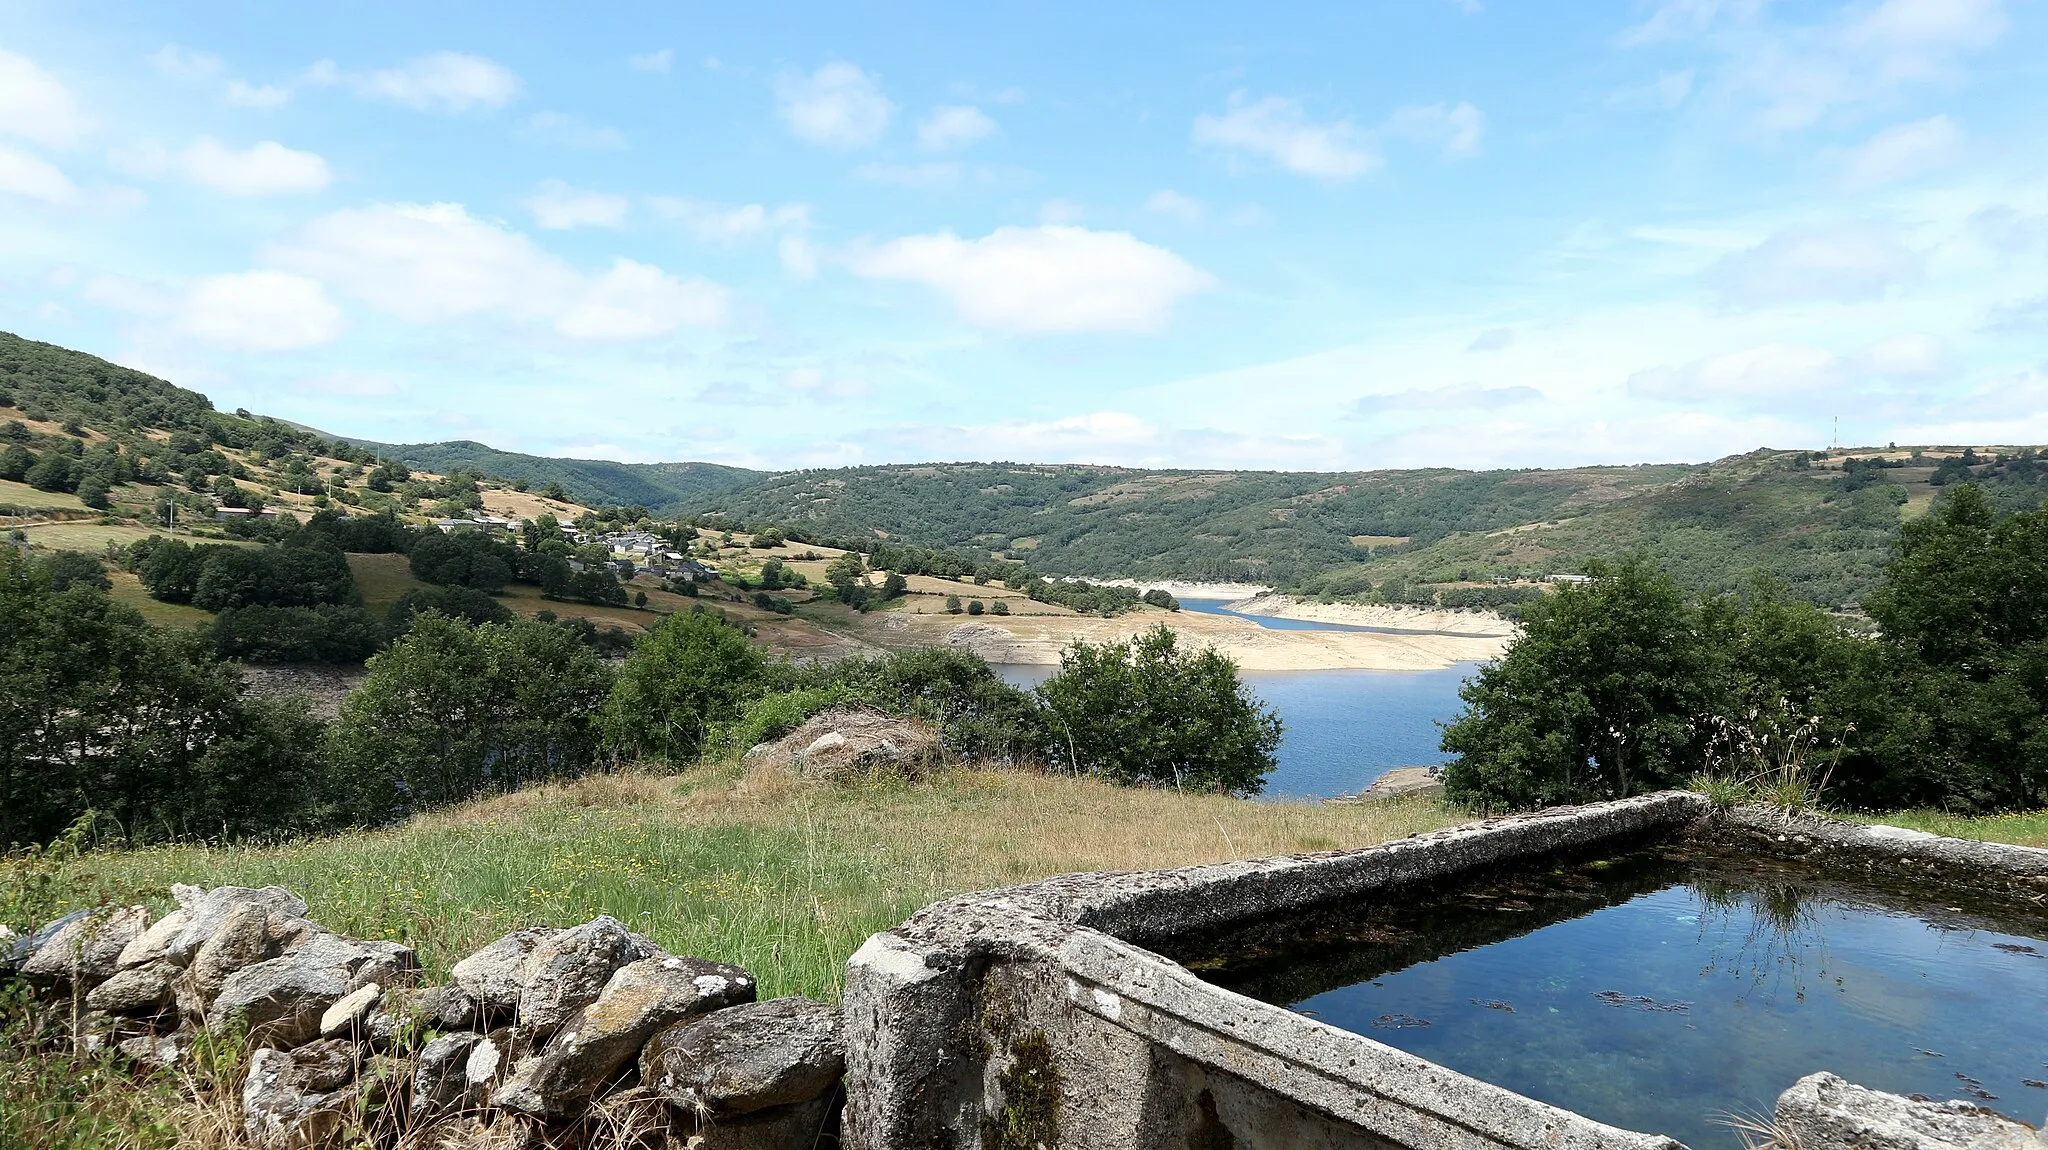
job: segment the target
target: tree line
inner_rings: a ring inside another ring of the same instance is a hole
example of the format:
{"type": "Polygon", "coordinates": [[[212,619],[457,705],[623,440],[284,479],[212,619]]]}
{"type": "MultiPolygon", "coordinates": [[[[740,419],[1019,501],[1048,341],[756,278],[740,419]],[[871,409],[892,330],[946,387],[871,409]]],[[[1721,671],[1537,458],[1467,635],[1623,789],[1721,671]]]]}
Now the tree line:
{"type": "Polygon", "coordinates": [[[1462,689],[1466,710],[1444,730],[1443,748],[1458,757],[1444,770],[1448,790],[1459,801],[1506,808],[1590,801],[1686,784],[1786,791],[1868,809],[1925,806],[1971,813],[2048,806],[2048,509],[2001,514],[1982,488],[1954,487],[1930,513],[1903,526],[1880,584],[1863,602],[1875,633],[1865,634],[1765,583],[1738,594],[1694,597],[1642,559],[1599,568],[1593,582],[1564,589],[1524,608],[1522,635],[1499,662],[1484,669],[1462,689]]]}

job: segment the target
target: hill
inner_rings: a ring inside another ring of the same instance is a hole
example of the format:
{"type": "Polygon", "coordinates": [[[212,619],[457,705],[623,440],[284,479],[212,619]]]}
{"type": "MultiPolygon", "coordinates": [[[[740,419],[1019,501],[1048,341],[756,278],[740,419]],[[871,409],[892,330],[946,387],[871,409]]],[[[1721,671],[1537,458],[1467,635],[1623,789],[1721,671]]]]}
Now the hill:
{"type": "Polygon", "coordinates": [[[352,438],[348,441],[386,458],[396,458],[414,468],[444,474],[459,470],[526,482],[535,489],[558,482],[585,505],[640,506],[661,515],[690,502],[729,491],[767,477],[764,473],[716,464],[695,462],[630,464],[601,460],[547,457],[499,450],[478,442],[465,440],[416,444],[387,444],[352,438]]]}

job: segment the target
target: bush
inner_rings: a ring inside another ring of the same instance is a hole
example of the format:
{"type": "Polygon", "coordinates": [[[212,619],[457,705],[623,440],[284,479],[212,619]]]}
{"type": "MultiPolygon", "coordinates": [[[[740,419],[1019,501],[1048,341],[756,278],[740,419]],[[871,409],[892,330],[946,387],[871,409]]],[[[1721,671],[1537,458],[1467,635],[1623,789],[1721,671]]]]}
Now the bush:
{"type": "Polygon", "coordinates": [[[993,602],[991,606],[991,612],[995,615],[1002,616],[1006,616],[1010,614],[1010,610],[1007,601],[999,599],[993,602]]]}
{"type": "Polygon", "coordinates": [[[696,610],[670,615],[639,641],[618,677],[605,710],[605,730],[614,754],[684,765],[697,758],[711,724],[734,720],[762,680],[765,662],[743,633],[708,611],[696,610]]]}
{"type": "Polygon", "coordinates": [[[967,614],[971,616],[979,616],[983,614],[985,610],[985,605],[979,600],[973,600],[968,603],[967,610],[967,614]]]}
{"type": "Polygon", "coordinates": [[[1051,752],[1056,760],[1119,782],[1164,784],[1244,795],[1257,794],[1274,765],[1283,727],[1278,715],[1260,703],[1240,679],[1234,662],[1211,649],[1181,650],[1174,632],[1162,624],[1132,639],[1097,645],[1078,640],[1061,654],[1061,671],[1039,687],[1038,694],[1049,714],[1051,752]]]}
{"type": "Polygon", "coordinates": [[[75,585],[106,591],[111,589],[111,583],[103,563],[96,555],[78,551],[58,551],[41,560],[41,566],[48,579],[50,591],[62,592],[75,585]]]}
{"type": "Polygon", "coordinates": [[[846,687],[835,685],[773,692],[749,701],[737,719],[712,725],[706,741],[705,756],[711,758],[730,758],[742,755],[753,746],[779,738],[820,712],[852,700],[852,694],[846,687]]]}
{"type": "Polygon", "coordinates": [[[1180,611],[1180,605],[1178,601],[1172,594],[1161,588],[1152,588],[1143,593],[1142,599],[1145,603],[1171,611],[1180,611]]]}
{"type": "Polygon", "coordinates": [[[850,659],[824,666],[797,669],[779,665],[774,671],[787,687],[839,687],[847,691],[847,698],[889,713],[919,718],[938,726],[947,752],[963,758],[1002,762],[1037,761],[1045,756],[1045,726],[1035,697],[1003,681],[987,662],[971,652],[933,645],[868,659],[850,659]]]}
{"type": "Polygon", "coordinates": [[[337,767],[354,782],[349,800],[355,817],[370,822],[392,821],[426,808],[539,781],[581,775],[596,765],[601,744],[599,717],[613,677],[599,656],[563,628],[528,622],[475,625],[430,611],[414,616],[411,632],[371,661],[365,682],[345,701],[332,738],[337,767]]]}
{"type": "Polygon", "coordinates": [[[498,542],[479,530],[457,530],[448,533],[431,532],[420,535],[410,548],[410,566],[416,576],[425,582],[453,586],[463,586],[487,592],[496,592],[514,579],[520,562],[520,553],[508,543],[498,542]]]}
{"type": "Polygon", "coordinates": [[[315,606],[278,607],[255,605],[225,609],[217,615],[209,631],[216,652],[220,657],[255,663],[359,663],[374,655],[383,637],[376,620],[362,607],[324,604],[315,606]]]}
{"type": "Polygon", "coordinates": [[[443,615],[476,624],[509,623],[516,617],[511,610],[485,593],[466,587],[436,587],[410,589],[396,601],[388,611],[385,625],[389,634],[395,637],[404,634],[410,629],[413,617],[423,611],[435,611],[443,615]]]}

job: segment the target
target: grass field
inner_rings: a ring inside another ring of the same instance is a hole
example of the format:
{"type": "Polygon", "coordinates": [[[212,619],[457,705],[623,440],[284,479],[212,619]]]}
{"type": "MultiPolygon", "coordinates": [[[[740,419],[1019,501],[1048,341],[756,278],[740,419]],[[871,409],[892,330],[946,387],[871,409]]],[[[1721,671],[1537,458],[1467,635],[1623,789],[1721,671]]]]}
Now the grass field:
{"type": "Polygon", "coordinates": [[[346,558],[363,599],[365,608],[378,618],[383,618],[393,604],[409,590],[431,586],[412,575],[409,558],[403,554],[371,554],[351,553],[346,558]]]}
{"type": "Polygon", "coordinates": [[[41,509],[46,508],[81,512],[90,510],[76,496],[59,492],[46,492],[16,481],[0,480],[0,506],[41,509]]]}
{"type": "Polygon", "coordinates": [[[1875,816],[1862,816],[1862,821],[1902,827],[1957,838],[2048,848],[2048,811],[2041,811],[1977,817],[1958,816],[1936,811],[1907,811],[1875,816]]]}
{"type": "Polygon", "coordinates": [[[837,997],[844,961],[866,936],[947,895],[1079,870],[1135,869],[1365,845],[1454,822],[1461,815],[1426,801],[1330,808],[1122,788],[1088,780],[1010,771],[957,770],[924,782],[833,786],[775,771],[704,767],[681,779],[635,774],[600,776],[471,803],[388,829],[278,846],[187,847],[87,853],[61,878],[68,903],[85,906],[103,897],[165,906],[170,882],[283,884],[307,898],[314,918],[346,934],[408,939],[435,974],[507,929],[539,923],[566,925],[608,912],[674,951],[742,964],[759,975],[763,997],[796,993],[837,997]]]}
{"type": "MultiPolygon", "coordinates": [[[[29,542],[37,546],[54,550],[77,550],[101,554],[109,541],[123,548],[152,535],[167,536],[165,529],[124,523],[104,524],[90,521],[39,524],[24,528],[29,542]]],[[[181,529],[179,538],[192,542],[221,543],[254,546],[258,544],[224,538],[195,539],[183,534],[181,529]]]]}
{"type": "Polygon", "coordinates": [[[133,573],[117,569],[108,571],[111,583],[110,598],[137,609],[148,622],[158,627],[181,630],[200,624],[210,623],[214,617],[212,613],[190,605],[167,603],[151,598],[133,573]]]}

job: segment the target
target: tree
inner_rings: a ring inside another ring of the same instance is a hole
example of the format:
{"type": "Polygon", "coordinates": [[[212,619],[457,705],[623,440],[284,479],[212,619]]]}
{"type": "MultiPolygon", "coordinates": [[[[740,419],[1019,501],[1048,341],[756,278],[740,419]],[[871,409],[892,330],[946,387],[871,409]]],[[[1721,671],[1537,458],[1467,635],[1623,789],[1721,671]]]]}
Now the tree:
{"type": "Polygon", "coordinates": [[[1241,680],[1235,663],[1211,649],[1182,650],[1173,631],[1162,624],[1130,639],[1097,645],[1078,640],[1061,653],[1061,670],[1037,689],[1050,718],[1050,747],[1053,760],[1124,783],[1151,783],[1244,795],[1257,794],[1274,765],[1284,726],[1277,714],[1261,703],[1241,680]]]}
{"type": "Polygon", "coordinates": [[[112,585],[102,561],[92,554],[78,551],[59,551],[43,559],[41,565],[49,581],[49,590],[61,592],[75,585],[105,591],[110,590],[112,585]]]}
{"type": "Polygon", "coordinates": [[[35,455],[20,443],[12,443],[4,451],[0,451],[0,480],[19,482],[24,480],[37,461],[35,455]]]}
{"type": "Polygon", "coordinates": [[[950,614],[959,614],[962,609],[961,598],[956,594],[949,594],[944,601],[945,611],[950,614]]]}
{"type": "Polygon", "coordinates": [[[219,657],[253,663],[358,663],[374,654],[383,637],[376,620],[360,606],[322,604],[314,606],[285,606],[249,605],[221,610],[208,631],[219,657]]]}
{"type": "Polygon", "coordinates": [[[572,502],[571,496],[561,483],[550,481],[542,490],[541,494],[543,498],[557,502],[564,503],[572,502]]]}
{"type": "Polygon", "coordinates": [[[415,616],[409,633],[371,661],[365,681],[344,703],[332,739],[338,766],[357,782],[353,810],[359,821],[380,822],[398,819],[418,810],[552,778],[575,777],[595,765],[601,740],[598,718],[613,677],[600,656],[562,628],[527,622],[475,625],[429,611],[415,616]]]}
{"type": "Polygon", "coordinates": [[[1145,603],[1171,611],[1180,611],[1180,604],[1174,596],[1162,588],[1152,588],[1143,593],[1142,599],[1145,603]]]}
{"type": "Polygon", "coordinates": [[[111,508],[110,487],[106,479],[96,473],[88,472],[80,477],[75,488],[75,493],[82,503],[91,508],[105,510],[111,508]]]}
{"type": "Polygon", "coordinates": [[[410,629],[414,616],[424,611],[434,611],[446,616],[478,624],[511,622],[515,617],[512,611],[486,593],[465,587],[413,588],[403,594],[388,611],[385,622],[386,630],[393,636],[402,635],[410,629]]]}
{"type": "Polygon", "coordinates": [[[75,484],[74,469],[69,458],[61,452],[53,449],[43,452],[25,474],[25,481],[37,489],[52,492],[69,492],[75,484]]]}
{"type": "Polygon", "coordinates": [[[907,579],[901,573],[889,572],[885,577],[880,591],[881,599],[890,600],[900,598],[907,593],[907,579]]]}
{"type": "Polygon", "coordinates": [[[639,641],[615,683],[604,714],[607,739],[617,756],[660,760],[679,767],[690,762],[700,753],[709,724],[734,719],[764,673],[765,662],[745,634],[707,611],[695,610],[670,615],[639,641]]]}
{"type": "Polygon", "coordinates": [[[837,598],[842,602],[863,610],[867,608],[871,592],[863,581],[865,567],[862,558],[858,553],[849,551],[832,561],[826,571],[827,581],[833,586],[837,598]]]}
{"type": "Polygon", "coordinates": [[[978,616],[984,613],[985,607],[982,601],[977,599],[969,602],[967,606],[967,613],[971,616],[978,616]]]}
{"type": "Polygon", "coordinates": [[[1010,609],[1006,600],[998,599],[991,604],[991,612],[996,615],[1001,616],[1006,616],[1010,613],[1010,609]]]}

